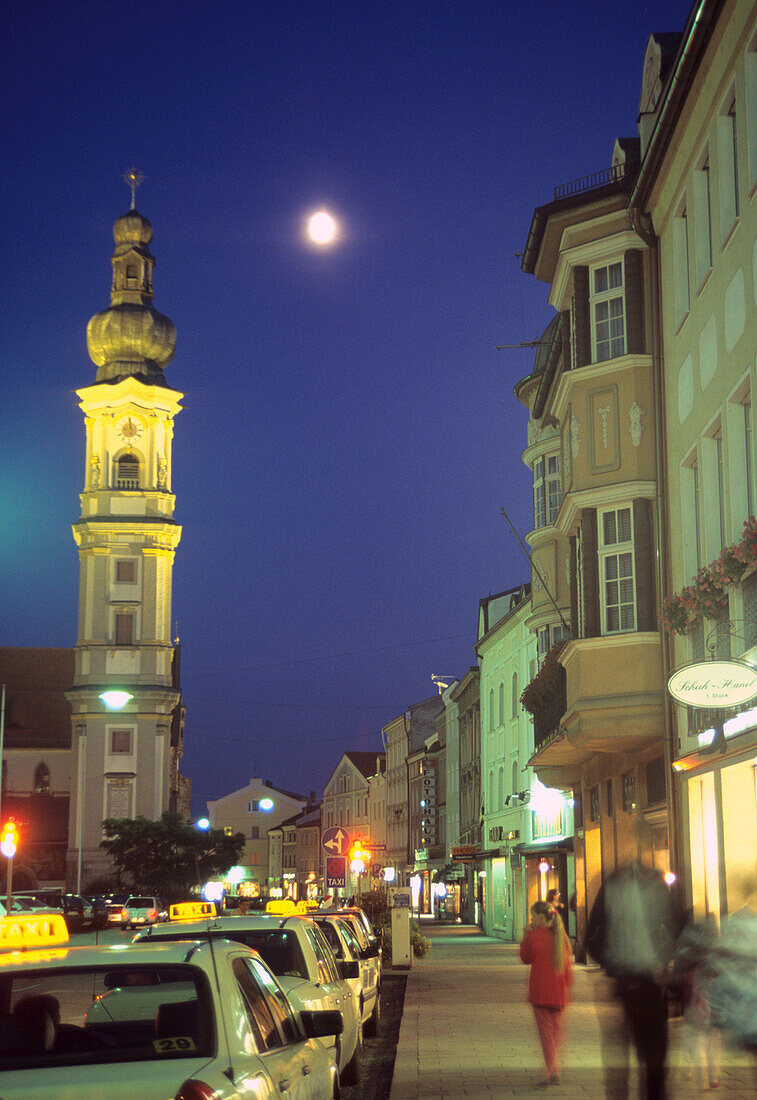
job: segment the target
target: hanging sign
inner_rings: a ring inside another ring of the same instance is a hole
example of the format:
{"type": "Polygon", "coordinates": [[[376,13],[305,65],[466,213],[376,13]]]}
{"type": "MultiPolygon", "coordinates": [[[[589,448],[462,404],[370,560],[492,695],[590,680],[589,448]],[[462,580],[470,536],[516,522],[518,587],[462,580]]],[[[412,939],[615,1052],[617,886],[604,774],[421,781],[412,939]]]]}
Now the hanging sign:
{"type": "Polygon", "coordinates": [[[749,702],[757,696],[757,668],[744,662],[735,660],[710,660],[691,663],[677,670],[668,680],[668,692],[677,702],[698,708],[733,708],[749,702]]]}

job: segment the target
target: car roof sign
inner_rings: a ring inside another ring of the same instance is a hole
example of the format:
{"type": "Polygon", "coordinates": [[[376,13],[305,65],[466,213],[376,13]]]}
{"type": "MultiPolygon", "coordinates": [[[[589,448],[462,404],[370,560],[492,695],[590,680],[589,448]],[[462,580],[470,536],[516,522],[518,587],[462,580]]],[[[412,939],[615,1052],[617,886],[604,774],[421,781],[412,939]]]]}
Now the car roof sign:
{"type": "Polygon", "coordinates": [[[169,918],[172,922],[191,921],[201,920],[205,918],[211,918],[216,916],[216,911],[215,904],[210,902],[187,902],[169,906],[169,918]]]}
{"type": "Polygon", "coordinates": [[[58,913],[47,913],[38,916],[31,913],[23,916],[8,916],[0,918],[0,951],[37,950],[68,943],[69,937],[68,930],[63,915],[58,913]]]}

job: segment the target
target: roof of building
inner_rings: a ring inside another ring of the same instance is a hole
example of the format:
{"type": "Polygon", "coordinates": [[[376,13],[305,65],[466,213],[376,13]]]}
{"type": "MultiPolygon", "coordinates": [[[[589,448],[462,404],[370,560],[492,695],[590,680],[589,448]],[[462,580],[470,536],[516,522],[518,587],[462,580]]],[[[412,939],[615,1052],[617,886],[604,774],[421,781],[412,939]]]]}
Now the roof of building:
{"type": "Polygon", "coordinates": [[[348,758],[359,771],[367,778],[376,774],[382,770],[382,763],[385,763],[385,753],[377,751],[347,751],[343,755],[348,758]]]}
{"type": "Polygon", "coordinates": [[[0,651],[0,682],[6,685],[4,745],[6,749],[19,748],[71,748],[71,711],[65,692],[72,687],[75,669],[73,648],[2,647],[0,651]]]}

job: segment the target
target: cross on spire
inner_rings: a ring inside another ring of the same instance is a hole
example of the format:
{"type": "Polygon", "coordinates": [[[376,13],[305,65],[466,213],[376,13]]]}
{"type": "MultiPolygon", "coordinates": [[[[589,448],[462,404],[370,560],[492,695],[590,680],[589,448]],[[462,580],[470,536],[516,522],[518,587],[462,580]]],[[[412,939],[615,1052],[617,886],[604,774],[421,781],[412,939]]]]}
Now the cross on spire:
{"type": "Polygon", "coordinates": [[[145,177],[140,171],[133,167],[124,173],[123,178],[125,182],[130,189],[132,194],[131,209],[135,209],[135,195],[137,187],[142,183],[145,177]]]}

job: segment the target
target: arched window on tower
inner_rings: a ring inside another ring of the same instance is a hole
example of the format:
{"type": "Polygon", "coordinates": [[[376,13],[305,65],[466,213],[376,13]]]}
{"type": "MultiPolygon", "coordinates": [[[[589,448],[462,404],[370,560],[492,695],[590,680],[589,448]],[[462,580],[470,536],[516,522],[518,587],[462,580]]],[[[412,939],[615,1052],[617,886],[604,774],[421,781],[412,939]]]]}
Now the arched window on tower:
{"type": "Polygon", "coordinates": [[[50,794],[50,770],[44,762],[40,762],[35,769],[34,786],[34,793],[38,795],[50,794]]]}
{"type": "Polygon", "coordinates": [[[139,489],[139,460],[132,454],[124,454],[117,460],[116,467],[116,488],[120,489],[133,490],[139,489]]]}

